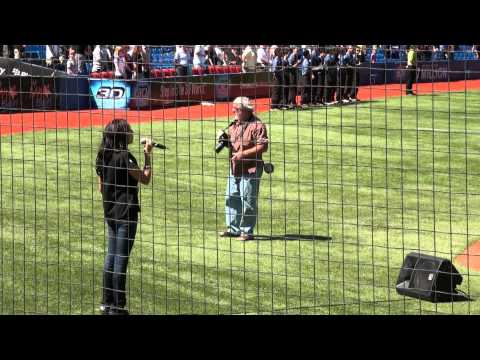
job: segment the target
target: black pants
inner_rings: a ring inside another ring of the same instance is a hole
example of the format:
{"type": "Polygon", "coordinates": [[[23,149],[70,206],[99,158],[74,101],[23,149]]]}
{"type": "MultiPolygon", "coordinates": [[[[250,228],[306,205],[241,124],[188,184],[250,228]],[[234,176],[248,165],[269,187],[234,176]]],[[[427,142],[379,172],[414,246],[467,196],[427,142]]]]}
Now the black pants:
{"type": "Polygon", "coordinates": [[[323,103],[326,101],[325,98],[325,71],[321,70],[318,74],[317,90],[315,100],[316,103],[323,103]]]}
{"type": "Polygon", "coordinates": [[[345,68],[340,68],[337,72],[337,84],[336,99],[339,103],[342,99],[344,99],[346,79],[346,73],[345,68]]]}
{"type": "Polygon", "coordinates": [[[301,104],[304,105],[310,105],[312,102],[311,92],[312,88],[312,82],[311,75],[312,74],[308,73],[306,75],[302,75],[302,79],[301,98],[301,104]]]}
{"type": "Polygon", "coordinates": [[[357,99],[358,89],[358,87],[360,83],[360,69],[358,68],[352,69],[352,71],[353,76],[350,92],[350,97],[356,99],[357,99]]]}
{"type": "Polygon", "coordinates": [[[284,100],[283,91],[284,91],[283,87],[284,85],[283,77],[283,73],[279,72],[275,72],[273,79],[273,82],[271,98],[271,108],[279,108],[285,105],[284,100]]]}
{"type": "Polygon", "coordinates": [[[288,104],[291,105],[296,106],[297,86],[297,69],[295,68],[293,69],[289,69],[289,85],[288,104]]]}
{"type": "Polygon", "coordinates": [[[407,75],[406,92],[407,96],[409,94],[413,94],[413,90],[412,89],[414,81],[415,83],[416,77],[416,67],[407,67],[407,75]]]}
{"type": "Polygon", "coordinates": [[[351,67],[347,67],[345,70],[345,85],[343,97],[345,99],[347,99],[354,96],[352,93],[352,87],[354,74],[354,69],[351,67]]]}
{"type": "Polygon", "coordinates": [[[188,74],[188,68],[187,66],[177,65],[176,68],[176,75],[179,76],[187,76],[188,74]]]}
{"type": "Polygon", "coordinates": [[[335,99],[334,98],[335,89],[337,81],[337,69],[333,68],[334,69],[328,69],[326,72],[326,87],[325,92],[326,90],[325,97],[325,101],[327,102],[331,102],[335,99]]]}
{"type": "Polygon", "coordinates": [[[286,106],[288,103],[289,94],[290,90],[290,77],[288,71],[289,70],[287,70],[283,72],[283,87],[282,91],[283,101],[284,106],[286,106]]]}
{"type": "Polygon", "coordinates": [[[312,71],[311,92],[312,103],[317,103],[319,102],[318,97],[319,90],[320,90],[318,86],[319,82],[319,72],[317,71],[312,71]]]}

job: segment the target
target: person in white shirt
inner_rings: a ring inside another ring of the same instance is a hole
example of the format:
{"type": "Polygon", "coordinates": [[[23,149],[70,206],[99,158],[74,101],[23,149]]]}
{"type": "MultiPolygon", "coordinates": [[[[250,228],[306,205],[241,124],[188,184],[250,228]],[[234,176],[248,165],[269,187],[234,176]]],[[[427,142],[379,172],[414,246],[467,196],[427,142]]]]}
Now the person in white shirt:
{"type": "Polygon", "coordinates": [[[61,50],[59,45],[46,45],[46,65],[50,67],[52,67],[54,64],[54,59],[58,59],[60,54],[60,50],[61,50]]]}
{"type": "Polygon", "coordinates": [[[190,61],[190,56],[183,45],[177,45],[176,50],[174,57],[174,61],[176,69],[176,72],[178,76],[187,76],[188,74],[188,68],[190,61]]]}
{"type": "Polygon", "coordinates": [[[112,57],[110,51],[106,45],[96,45],[92,55],[93,57],[93,61],[92,72],[106,71],[108,63],[112,61],[112,57]]]}
{"type": "Polygon", "coordinates": [[[215,46],[214,49],[217,59],[217,64],[220,65],[227,65],[225,57],[225,54],[223,50],[219,46],[215,46]]]}
{"type": "Polygon", "coordinates": [[[260,46],[257,50],[256,56],[257,54],[257,63],[259,64],[261,68],[267,68],[269,64],[269,57],[266,50],[266,46],[264,45],[260,45],[260,46]]]}
{"type": "Polygon", "coordinates": [[[78,73],[78,66],[76,54],[75,50],[72,48],[70,48],[69,51],[69,55],[66,66],[66,70],[68,75],[77,75],[78,73]]]}
{"type": "Polygon", "coordinates": [[[125,51],[121,46],[117,46],[115,49],[114,56],[114,61],[113,59],[115,70],[115,78],[120,79],[126,79],[127,77],[126,64],[125,51]]]}
{"type": "Polygon", "coordinates": [[[255,53],[250,45],[248,45],[244,50],[241,57],[242,61],[242,71],[245,72],[255,72],[256,69],[257,57],[256,53],[255,53]]]}
{"type": "Polygon", "coordinates": [[[203,69],[205,66],[205,50],[204,45],[195,45],[194,51],[193,64],[194,68],[199,68],[203,69]]]}

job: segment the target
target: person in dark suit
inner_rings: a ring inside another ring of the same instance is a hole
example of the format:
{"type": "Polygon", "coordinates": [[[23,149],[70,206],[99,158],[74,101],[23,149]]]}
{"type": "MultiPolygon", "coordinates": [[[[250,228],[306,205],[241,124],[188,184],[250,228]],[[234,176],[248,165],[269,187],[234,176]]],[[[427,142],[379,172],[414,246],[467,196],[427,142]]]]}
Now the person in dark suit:
{"type": "Polygon", "coordinates": [[[325,58],[324,62],[325,70],[325,104],[332,104],[334,100],[335,89],[337,82],[337,64],[336,53],[335,48],[330,48],[328,53],[325,58]]]}
{"type": "Polygon", "coordinates": [[[301,101],[302,107],[310,106],[312,102],[311,89],[312,91],[312,75],[310,61],[310,55],[309,50],[305,49],[303,51],[303,59],[301,65],[302,86],[301,91],[301,101]]]}
{"type": "Polygon", "coordinates": [[[282,59],[283,71],[283,75],[284,85],[282,94],[283,96],[283,103],[286,108],[288,108],[288,101],[290,89],[290,78],[289,74],[288,57],[292,51],[285,48],[283,50],[282,59]]]}
{"type": "Polygon", "coordinates": [[[284,87],[285,83],[284,76],[285,78],[284,69],[284,65],[282,57],[282,49],[278,47],[274,51],[274,57],[272,61],[272,75],[273,81],[271,103],[271,109],[283,109],[285,106],[284,87]]]}
{"type": "Polygon", "coordinates": [[[352,85],[350,93],[350,101],[359,101],[358,94],[358,89],[360,82],[360,73],[361,65],[365,63],[366,57],[362,45],[355,47],[355,53],[353,56],[354,70],[353,74],[352,85]]]}
{"type": "Polygon", "coordinates": [[[298,47],[293,47],[292,51],[288,57],[288,67],[289,85],[288,106],[290,109],[294,109],[297,107],[296,100],[297,92],[298,72],[298,68],[300,64],[301,60],[298,54],[298,47]]]}
{"type": "Polygon", "coordinates": [[[311,95],[313,104],[317,105],[322,103],[320,91],[324,90],[320,87],[320,73],[323,66],[322,59],[320,55],[320,49],[316,48],[312,53],[310,61],[312,70],[312,84],[311,95]]]}
{"type": "Polygon", "coordinates": [[[336,99],[337,103],[341,103],[344,98],[345,88],[346,84],[345,79],[346,81],[346,68],[344,62],[344,50],[343,46],[337,48],[337,78],[336,99]]]}
{"type": "Polygon", "coordinates": [[[349,45],[346,52],[343,58],[344,69],[345,79],[345,83],[343,93],[342,102],[350,102],[351,96],[351,92],[354,74],[354,59],[353,46],[349,45]]]}

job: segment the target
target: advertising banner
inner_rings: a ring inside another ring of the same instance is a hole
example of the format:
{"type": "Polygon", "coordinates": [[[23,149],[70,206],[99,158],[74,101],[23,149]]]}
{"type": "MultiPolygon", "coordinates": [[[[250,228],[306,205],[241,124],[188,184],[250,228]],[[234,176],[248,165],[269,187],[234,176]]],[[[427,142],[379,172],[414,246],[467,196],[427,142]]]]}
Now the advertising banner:
{"type": "Polygon", "coordinates": [[[12,76],[0,77],[0,112],[14,112],[38,110],[54,110],[56,105],[55,92],[55,84],[53,78],[39,78],[12,76]]]}
{"type": "Polygon", "coordinates": [[[124,109],[128,107],[131,96],[131,83],[128,81],[112,79],[90,79],[90,92],[98,108],[103,109],[124,109]]]}
{"type": "Polygon", "coordinates": [[[149,82],[149,86],[144,82],[138,82],[134,87],[132,93],[135,95],[130,103],[130,109],[141,109],[165,107],[178,106],[187,106],[190,104],[205,101],[212,101],[214,96],[214,84],[207,81],[201,81],[197,78],[190,77],[188,78],[179,79],[175,78],[154,80],[149,82]]]}
{"type": "Polygon", "coordinates": [[[67,74],[63,72],[59,72],[49,68],[36,65],[21,61],[16,59],[6,58],[0,58],[0,76],[40,76],[49,77],[62,74],[65,75],[67,74]]]}
{"type": "Polygon", "coordinates": [[[133,86],[131,90],[132,94],[129,105],[130,109],[136,109],[134,110],[143,109],[148,109],[151,105],[150,101],[151,97],[151,82],[147,80],[138,80],[133,86]]]}
{"type": "Polygon", "coordinates": [[[215,79],[214,86],[214,100],[217,101],[228,101],[230,97],[229,92],[230,94],[229,81],[230,76],[227,74],[223,74],[225,75],[216,75],[214,81],[215,79]]]}
{"type": "MultiPolygon", "coordinates": [[[[417,67],[417,76],[416,80],[418,83],[433,82],[442,82],[466,80],[476,79],[480,79],[480,61],[475,60],[463,61],[451,61],[443,60],[441,61],[418,62],[417,67]]],[[[378,64],[374,66],[367,64],[362,65],[360,71],[361,77],[360,85],[374,85],[396,83],[406,83],[406,63],[392,63],[378,64]]]]}
{"type": "Polygon", "coordinates": [[[21,94],[20,82],[18,78],[6,77],[0,77],[0,112],[7,112],[20,111],[21,107],[21,94]]]}
{"type": "Polygon", "coordinates": [[[90,87],[89,78],[82,76],[70,76],[66,77],[55,77],[55,86],[57,98],[57,102],[56,106],[58,110],[74,110],[89,109],[95,106],[93,98],[90,94],[90,87]]]}

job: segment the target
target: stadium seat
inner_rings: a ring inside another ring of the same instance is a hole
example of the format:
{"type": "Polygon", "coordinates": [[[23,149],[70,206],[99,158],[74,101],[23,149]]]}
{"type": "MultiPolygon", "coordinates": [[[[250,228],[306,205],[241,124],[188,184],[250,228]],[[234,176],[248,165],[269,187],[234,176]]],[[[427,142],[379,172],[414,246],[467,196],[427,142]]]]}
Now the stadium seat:
{"type": "Polygon", "coordinates": [[[465,59],[465,53],[462,51],[455,51],[453,55],[455,61],[464,61],[465,59]]]}
{"type": "Polygon", "coordinates": [[[215,72],[215,68],[214,66],[210,66],[209,64],[208,69],[208,74],[214,74],[215,72]]]}

